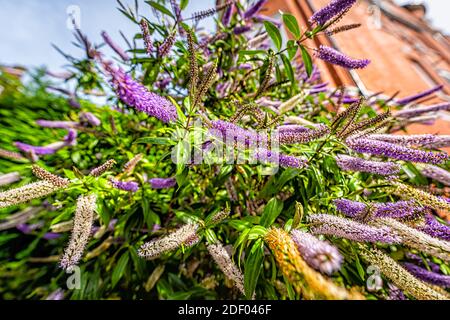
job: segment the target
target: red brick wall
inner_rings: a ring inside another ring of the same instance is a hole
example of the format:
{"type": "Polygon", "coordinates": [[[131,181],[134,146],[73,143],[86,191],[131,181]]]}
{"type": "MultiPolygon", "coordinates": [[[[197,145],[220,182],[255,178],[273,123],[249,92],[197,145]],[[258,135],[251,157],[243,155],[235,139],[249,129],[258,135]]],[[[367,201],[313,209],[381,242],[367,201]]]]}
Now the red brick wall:
{"type": "MultiPolygon", "coordinates": [[[[355,58],[367,58],[373,61],[366,69],[356,71],[367,89],[372,92],[382,92],[389,96],[399,91],[398,97],[408,96],[426,89],[430,88],[430,84],[416,71],[413,63],[415,59],[433,82],[445,85],[444,92],[450,95],[450,87],[448,82],[437,73],[437,68],[450,71],[450,44],[447,37],[443,36],[444,41],[439,41],[434,38],[435,33],[426,22],[404,8],[397,6],[392,1],[384,0],[385,5],[395,14],[421,28],[419,32],[381,13],[381,28],[375,28],[371,22],[377,16],[372,13],[374,8],[368,0],[360,0],[356,6],[351,10],[339,24],[361,23],[363,25],[358,29],[338,34],[333,37],[339,49],[343,52],[355,58]]],[[[269,15],[275,14],[280,10],[294,14],[303,26],[308,24],[307,19],[313,14],[313,9],[317,10],[326,5],[330,0],[270,0],[266,6],[264,14],[269,15]]],[[[324,80],[329,81],[333,86],[346,85],[355,86],[354,82],[347,70],[317,60],[316,62],[321,69],[324,80]]],[[[431,133],[450,134],[450,125],[448,121],[440,119],[434,126],[414,125],[409,127],[409,133],[431,133]]],[[[309,41],[308,46],[317,47],[321,44],[332,46],[330,40],[326,35],[320,35],[316,41],[309,41]]],[[[437,98],[426,103],[443,101],[437,98]]]]}

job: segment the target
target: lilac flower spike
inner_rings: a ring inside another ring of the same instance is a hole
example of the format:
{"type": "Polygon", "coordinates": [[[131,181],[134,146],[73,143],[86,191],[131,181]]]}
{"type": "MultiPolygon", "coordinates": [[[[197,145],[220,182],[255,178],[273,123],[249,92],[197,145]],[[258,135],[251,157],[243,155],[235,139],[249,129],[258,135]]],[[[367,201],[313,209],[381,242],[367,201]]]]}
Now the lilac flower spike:
{"type": "Polygon", "coordinates": [[[446,111],[450,110],[450,103],[446,102],[442,103],[428,106],[412,108],[402,110],[395,113],[394,116],[400,118],[404,118],[409,119],[411,118],[420,116],[427,113],[434,112],[442,111],[446,111]]]}
{"type": "Polygon", "coordinates": [[[13,172],[1,175],[0,176],[0,187],[3,186],[14,183],[21,180],[22,178],[19,172],[13,172]]]}
{"type": "Polygon", "coordinates": [[[117,45],[105,31],[104,30],[101,34],[106,44],[111,47],[111,49],[115,52],[125,61],[129,61],[130,58],[129,57],[124,50],[117,45]]]}
{"type": "Polygon", "coordinates": [[[73,128],[78,124],[77,122],[69,121],[60,121],[42,120],[38,120],[37,119],[36,124],[42,127],[50,128],[67,129],[73,128]]]}
{"type": "Polygon", "coordinates": [[[124,191],[133,192],[133,193],[138,191],[139,190],[139,186],[137,182],[131,181],[126,182],[117,180],[111,179],[111,184],[112,184],[114,188],[119,189],[124,191]]]}
{"type": "Polygon", "coordinates": [[[333,273],[339,270],[343,261],[343,258],[336,247],[332,246],[329,242],[320,240],[308,233],[298,230],[292,230],[291,236],[297,247],[301,255],[311,267],[325,274],[331,275],[333,273]]]}
{"type": "Polygon", "coordinates": [[[400,172],[400,167],[398,164],[391,162],[383,162],[366,160],[361,158],[347,156],[345,155],[337,155],[336,158],[337,163],[340,168],[345,171],[364,172],[377,174],[385,176],[389,176],[397,174],[400,172]]]}
{"type": "Polygon", "coordinates": [[[393,244],[394,243],[400,243],[401,239],[393,233],[391,229],[387,227],[373,227],[351,220],[327,214],[314,214],[309,217],[312,225],[311,232],[315,234],[331,235],[360,242],[370,242],[374,243],[377,242],[393,244]]]}
{"type": "Polygon", "coordinates": [[[370,64],[370,60],[366,59],[353,59],[334,49],[326,46],[321,45],[316,56],[320,59],[333,64],[349,69],[361,69],[366,67],[370,64]]]}
{"type": "Polygon", "coordinates": [[[426,165],[421,169],[421,173],[425,176],[432,179],[437,181],[445,185],[446,186],[450,186],[450,172],[437,166],[431,165],[426,165]]]}
{"type": "Polygon", "coordinates": [[[119,98],[126,104],[137,109],[139,111],[155,117],[166,123],[176,120],[178,118],[176,108],[169,100],[149,91],[141,84],[132,79],[130,75],[126,74],[122,69],[114,70],[109,66],[105,66],[112,78],[112,84],[119,98]]]}
{"type": "Polygon", "coordinates": [[[49,147],[41,146],[34,146],[20,142],[15,142],[15,146],[23,152],[32,152],[37,155],[47,155],[54,154],[57,150],[53,148],[49,147]]]}
{"type": "Polygon", "coordinates": [[[444,85],[439,85],[430,89],[414,95],[406,97],[402,99],[395,101],[400,105],[405,105],[420,99],[428,96],[438,91],[442,90],[443,86],[444,85]]]}
{"type": "Polygon", "coordinates": [[[403,265],[409,272],[419,279],[425,282],[445,288],[450,288],[450,276],[448,276],[430,271],[426,269],[420,267],[408,262],[404,262],[403,265]]]}
{"type": "Polygon", "coordinates": [[[149,180],[150,184],[151,184],[152,188],[157,189],[166,189],[171,188],[176,186],[176,179],[174,178],[154,178],[149,180]]]}
{"type": "Polygon", "coordinates": [[[246,11],[244,13],[243,18],[247,20],[248,19],[252,18],[254,16],[259,12],[267,1],[268,0],[258,0],[257,2],[246,11]]]}
{"type": "Polygon", "coordinates": [[[436,164],[444,162],[448,159],[448,155],[443,152],[438,152],[436,153],[425,151],[410,148],[382,141],[366,139],[367,138],[360,138],[358,139],[347,139],[346,144],[353,150],[359,153],[366,153],[374,155],[383,156],[394,159],[415,162],[419,162],[436,164]]]}
{"type": "Polygon", "coordinates": [[[91,125],[95,127],[100,125],[101,123],[101,121],[93,114],[89,112],[81,112],[79,116],[80,120],[91,125]]]}
{"type": "Polygon", "coordinates": [[[332,0],[328,5],[316,12],[314,14],[309,20],[311,23],[315,22],[320,25],[325,25],[325,23],[347,10],[349,9],[355,4],[356,0],[332,0]]]}

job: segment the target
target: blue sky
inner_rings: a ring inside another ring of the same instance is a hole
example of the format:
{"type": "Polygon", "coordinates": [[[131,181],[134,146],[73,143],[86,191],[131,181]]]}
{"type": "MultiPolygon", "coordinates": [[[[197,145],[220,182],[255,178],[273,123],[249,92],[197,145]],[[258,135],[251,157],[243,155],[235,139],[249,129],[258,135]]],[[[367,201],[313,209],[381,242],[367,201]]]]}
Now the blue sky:
{"type": "MultiPolygon", "coordinates": [[[[48,65],[51,69],[56,71],[66,62],[49,44],[54,43],[65,51],[75,55],[79,55],[79,50],[71,45],[72,33],[66,26],[68,16],[66,12],[69,5],[78,5],[81,11],[81,27],[93,42],[101,42],[100,33],[104,29],[119,43],[125,47],[124,43],[119,34],[119,29],[129,36],[138,32],[138,28],[116,10],[117,5],[115,0],[10,0],[0,0],[0,39],[1,43],[0,58],[0,64],[34,66],[48,65]]],[[[427,0],[426,3],[429,9],[428,13],[437,27],[450,33],[450,20],[448,16],[450,9],[450,0],[427,0]]],[[[194,11],[211,7],[215,0],[191,0],[186,15],[187,17],[194,11]]],[[[152,15],[150,7],[141,0],[139,0],[141,13],[148,17],[152,15]]],[[[132,3],[132,0],[122,0],[126,3],[132,3]]],[[[410,1],[398,0],[398,2],[412,2],[410,1]]],[[[212,25],[207,21],[205,25],[212,25]]]]}

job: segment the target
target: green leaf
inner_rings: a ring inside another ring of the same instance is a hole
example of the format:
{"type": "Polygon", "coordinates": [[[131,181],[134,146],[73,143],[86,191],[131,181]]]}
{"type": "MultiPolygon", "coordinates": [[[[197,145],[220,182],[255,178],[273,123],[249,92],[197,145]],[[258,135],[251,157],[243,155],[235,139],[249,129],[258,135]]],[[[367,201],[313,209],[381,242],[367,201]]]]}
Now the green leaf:
{"type": "Polygon", "coordinates": [[[189,0],[181,0],[180,3],[180,9],[183,10],[186,8],[189,2],[189,0]]]}
{"type": "Polygon", "coordinates": [[[295,204],[295,211],[294,218],[292,226],[293,228],[297,228],[298,226],[301,222],[304,214],[304,210],[302,205],[301,203],[296,201],[295,204]]]}
{"type": "Polygon", "coordinates": [[[250,56],[258,54],[263,54],[267,52],[264,50],[242,50],[240,51],[239,52],[239,56],[248,56],[246,55],[250,56]]]}
{"type": "Polygon", "coordinates": [[[292,60],[296,55],[299,47],[294,40],[289,40],[287,44],[287,50],[289,59],[292,60]]]}
{"type": "Polygon", "coordinates": [[[68,179],[72,180],[76,178],[75,174],[73,173],[74,172],[66,169],[63,169],[65,175],[68,179]]]}
{"type": "Polygon", "coordinates": [[[171,138],[165,137],[143,137],[138,139],[133,143],[136,144],[148,144],[167,145],[175,145],[175,143],[171,138]]]}
{"type": "Polygon", "coordinates": [[[253,294],[255,290],[257,282],[263,266],[264,250],[264,244],[262,239],[258,239],[252,247],[249,254],[246,259],[244,267],[244,284],[245,294],[248,299],[252,299],[253,294]]]}
{"type": "Polygon", "coordinates": [[[242,232],[244,230],[252,227],[252,225],[251,223],[247,221],[244,221],[236,219],[234,220],[230,220],[228,223],[230,226],[237,230],[242,232]]]}
{"type": "Polygon", "coordinates": [[[361,264],[359,259],[357,255],[356,257],[355,264],[359,277],[360,275],[361,280],[364,280],[365,278],[365,273],[364,269],[361,264]]]}
{"type": "Polygon", "coordinates": [[[285,13],[282,15],[283,21],[288,30],[294,35],[297,40],[300,38],[301,34],[301,32],[300,28],[296,19],[293,15],[288,13],[285,13]]]}
{"type": "Polygon", "coordinates": [[[302,58],[305,66],[308,77],[310,77],[312,73],[313,68],[312,61],[311,57],[309,53],[304,46],[300,46],[302,54],[302,58]]]}
{"type": "Polygon", "coordinates": [[[267,233],[267,229],[262,226],[253,226],[248,235],[248,239],[251,240],[252,240],[264,237],[267,233]]]}
{"type": "Polygon", "coordinates": [[[112,283],[112,287],[116,287],[115,286],[119,281],[122,277],[126,269],[129,259],[129,253],[127,250],[120,258],[112,273],[111,279],[112,283]]]}
{"type": "Polygon", "coordinates": [[[285,69],[286,74],[288,78],[291,82],[293,88],[297,86],[296,85],[297,82],[295,78],[294,71],[291,64],[289,59],[288,58],[285,54],[282,54],[281,56],[285,69]]]}
{"type": "Polygon", "coordinates": [[[282,201],[277,199],[278,198],[272,198],[267,204],[264,209],[261,219],[260,224],[265,227],[268,227],[272,225],[281,212],[283,208],[283,203],[282,201]]]}
{"type": "Polygon", "coordinates": [[[268,21],[264,21],[264,25],[267,32],[271,38],[275,45],[275,46],[279,52],[282,46],[282,39],[281,34],[278,28],[272,23],[268,21]]]}
{"type": "Polygon", "coordinates": [[[144,1],[148,4],[154,8],[162,13],[167,15],[175,19],[174,15],[172,14],[170,10],[166,8],[162,5],[156,2],[152,1],[144,1]]]}

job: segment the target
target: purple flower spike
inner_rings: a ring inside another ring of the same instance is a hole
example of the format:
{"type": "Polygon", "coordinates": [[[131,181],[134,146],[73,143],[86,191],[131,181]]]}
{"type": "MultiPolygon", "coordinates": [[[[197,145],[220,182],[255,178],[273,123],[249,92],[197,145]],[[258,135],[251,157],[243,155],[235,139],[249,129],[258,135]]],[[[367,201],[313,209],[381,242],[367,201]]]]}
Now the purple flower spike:
{"type": "Polygon", "coordinates": [[[69,129],[68,134],[64,137],[64,141],[67,146],[72,146],[76,145],[77,131],[72,129],[69,129]]]}
{"type": "Polygon", "coordinates": [[[101,123],[101,121],[93,114],[89,112],[81,112],[79,116],[81,121],[82,121],[91,125],[95,127],[100,125],[101,123]]]}
{"type": "Polygon", "coordinates": [[[361,69],[366,67],[370,64],[370,60],[366,59],[353,59],[334,49],[326,46],[321,45],[319,49],[317,54],[318,58],[327,62],[349,69],[361,69]]]}
{"type": "Polygon", "coordinates": [[[388,300],[407,300],[407,299],[402,291],[395,286],[390,283],[388,285],[389,289],[389,293],[388,300]]]}
{"type": "Polygon", "coordinates": [[[301,169],[307,166],[307,160],[305,159],[295,157],[281,154],[276,152],[265,149],[257,149],[254,155],[255,159],[261,162],[266,163],[278,164],[282,167],[293,168],[301,169]]]}
{"type": "Polygon", "coordinates": [[[383,162],[366,160],[361,158],[347,156],[345,155],[338,155],[336,158],[337,163],[340,168],[345,171],[364,172],[377,174],[385,176],[389,176],[397,174],[400,172],[400,167],[398,164],[391,162],[383,162]]]}
{"type": "Polygon", "coordinates": [[[422,98],[426,97],[438,91],[442,90],[443,86],[444,85],[439,85],[433,88],[422,92],[415,95],[410,96],[396,101],[398,105],[405,105],[418,100],[422,98]]]}
{"type": "Polygon", "coordinates": [[[129,192],[137,192],[139,189],[139,184],[133,181],[129,181],[127,182],[111,179],[111,182],[114,188],[129,192]]]}
{"type": "Polygon", "coordinates": [[[245,26],[241,26],[235,27],[233,31],[235,35],[239,35],[247,32],[251,30],[252,28],[250,26],[246,25],[245,26]]]}
{"type": "Polygon", "coordinates": [[[47,240],[52,240],[57,239],[61,237],[61,234],[52,232],[49,232],[44,234],[43,238],[47,240]]]}
{"type": "Polygon", "coordinates": [[[408,271],[419,279],[425,282],[445,288],[450,288],[450,276],[442,275],[444,274],[439,274],[417,266],[411,263],[407,262],[406,262],[402,264],[408,271]]]}
{"type": "Polygon", "coordinates": [[[307,143],[312,141],[324,136],[330,132],[329,128],[325,124],[320,124],[311,129],[306,127],[298,126],[283,126],[278,129],[278,135],[280,144],[284,144],[307,143]]]}
{"type": "Polygon", "coordinates": [[[74,128],[77,124],[77,122],[69,121],[58,121],[42,120],[38,120],[37,119],[36,124],[42,127],[50,128],[67,129],[74,128]]]}
{"type": "Polygon", "coordinates": [[[433,272],[438,273],[440,272],[440,266],[437,264],[432,262],[427,259],[426,258],[424,262],[424,259],[417,254],[407,253],[405,255],[408,259],[413,261],[414,263],[415,264],[421,267],[426,267],[428,264],[428,266],[433,272]],[[426,265],[425,263],[426,260],[426,265]]]}
{"type": "MultiPolygon", "coordinates": [[[[414,200],[408,201],[401,201],[390,203],[371,203],[372,211],[371,218],[392,218],[396,219],[405,218],[410,218],[424,211],[424,208],[416,204],[414,200]]],[[[336,199],[334,202],[338,211],[351,218],[360,218],[369,212],[369,206],[364,203],[345,199],[336,199]]]]}
{"type": "Polygon", "coordinates": [[[277,108],[283,103],[280,101],[274,101],[269,99],[265,97],[262,97],[256,101],[257,104],[262,106],[269,107],[277,108]]]}
{"type": "Polygon", "coordinates": [[[325,23],[347,10],[349,9],[355,4],[356,0],[332,0],[328,5],[316,12],[314,14],[309,20],[311,23],[315,22],[320,25],[325,25],[325,23]]]}
{"type": "Polygon", "coordinates": [[[59,288],[51,293],[46,299],[47,300],[63,300],[65,295],[65,294],[64,290],[59,288]]]}
{"type": "Polygon", "coordinates": [[[212,128],[209,133],[221,139],[225,142],[229,142],[233,141],[239,143],[243,145],[248,145],[252,143],[262,143],[267,142],[267,136],[258,133],[252,130],[247,130],[233,123],[225,121],[220,120],[212,121],[212,128]]]}
{"type": "Polygon", "coordinates": [[[418,227],[418,229],[434,237],[442,239],[448,241],[450,241],[450,226],[445,224],[443,224],[438,221],[437,221],[435,217],[429,213],[425,215],[425,225],[423,226],[418,227]]]}
{"type": "Polygon", "coordinates": [[[427,146],[431,144],[437,143],[442,141],[441,136],[431,134],[409,135],[403,135],[381,134],[374,134],[366,137],[372,140],[378,140],[395,144],[398,144],[404,146],[427,146]]]}
{"type": "Polygon", "coordinates": [[[126,104],[137,109],[139,111],[155,117],[166,123],[176,120],[178,117],[176,109],[174,105],[169,100],[149,91],[141,84],[133,80],[130,76],[120,69],[113,71],[110,66],[106,68],[110,73],[112,77],[112,84],[119,98],[126,104]]]}
{"type": "Polygon", "coordinates": [[[176,39],[176,33],[174,32],[168,36],[158,48],[158,53],[159,57],[164,57],[168,55],[174,44],[176,39]]]}
{"type": "Polygon", "coordinates": [[[332,246],[329,242],[320,240],[308,233],[298,230],[292,230],[291,236],[297,247],[301,255],[311,267],[325,274],[331,275],[333,273],[339,270],[343,261],[343,258],[336,247],[332,246]]]}
{"type": "Polygon", "coordinates": [[[244,13],[243,18],[246,19],[246,20],[251,18],[259,12],[267,1],[268,0],[258,0],[257,2],[246,11],[244,13]]]}
{"type": "Polygon", "coordinates": [[[234,8],[234,2],[232,2],[225,10],[225,11],[222,17],[222,22],[224,26],[228,26],[231,20],[232,13],[234,8]]]}
{"type": "Polygon", "coordinates": [[[125,61],[129,61],[130,58],[129,57],[124,50],[117,45],[105,31],[104,30],[101,34],[104,40],[111,48],[115,52],[125,61]]]}
{"type": "Polygon", "coordinates": [[[166,189],[170,188],[175,187],[177,183],[175,178],[152,178],[154,179],[150,179],[150,183],[153,189],[166,189]]]}
{"type": "Polygon", "coordinates": [[[375,208],[374,217],[377,218],[391,218],[398,219],[407,218],[411,218],[415,216],[424,212],[425,208],[419,205],[413,200],[407,201],[399,201],[391,203],[378,203],[374,204],[375,208]]]}
{"type": "Polygon", "coordinates": [[[441,111],[446,111],[450,110],[450,103],[446,102],[447,103],[442,103],[428,106],[412,108],[407,109],[399,111],[394,114],[395,117],[408,119],[420,116],[424,114],[441,111]]]}
{"type": "Polygon", "coordinates": [[[357,218],[359,217],[366,212],[367,208],[367,205],[363,203],[346,199],[336,199],[338,200],[334,200],[334,202],[338,211],[342,213],[351,218],[357,218]]]}
{"type": "Polygon", "coordinates": [[[31,152],[35,154],[36,155],[46,155],[53,154],[57,151],[55,149],[50,147],[46,147],[34,146],[30,145],[20,142],[15,142],[15,146],[24,152],[31,152]]]}
{"type": "Polygon", "coordinates": [[[31,224],[21,223],[16,226],[17,229],[24,234],[29,234],[43,226],[43,223],[39,223],[31,224]]]}
{"type": "Polygon", "coordinates": [[[72,95],[67,101],[68,101],[69,105],[73,107],[78,109],[82,107],[81,106],[76,97],[77,96],[72,95]]]}
{"type": "Polygon", "coordinates": [[[353,150],[359,153],[364,153],[386,157],[404,161],[428,163],[436,164],[444,162],[448,159],[448,155],[443,152],[434,153],[401,146],[392,143],[362,138],[360,139],[347,139],[346,144],[353,150]]]}

